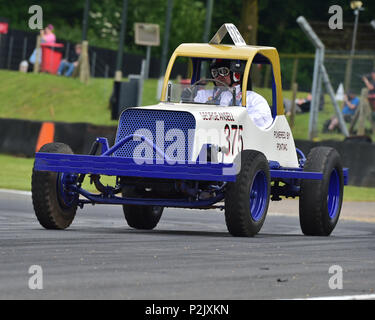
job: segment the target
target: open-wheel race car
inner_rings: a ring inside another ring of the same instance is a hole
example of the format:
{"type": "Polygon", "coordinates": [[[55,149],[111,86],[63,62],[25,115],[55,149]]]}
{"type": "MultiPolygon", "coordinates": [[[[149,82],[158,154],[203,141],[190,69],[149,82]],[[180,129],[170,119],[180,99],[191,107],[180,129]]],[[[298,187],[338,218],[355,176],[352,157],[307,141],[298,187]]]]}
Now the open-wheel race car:
{"type": "Polygon", "coordinates": [[[110,147],[106,138],[96,138],[89,155],[75,155],[68,145],[56,142],[44,145],[36,154],[32,178],[32,198],[36,215],[41,225],[48,229],[65,229],[72,223],[78,207],[82,208],[86,204],[121,204],[129,227],[140,229],[153,229],[159,223],[164,207],[193,208],[204,209],[219,208],[224,210],[227,228],[233,236],[253,236],[259,232],[265,220],[270,199],[276,201],[286,197],[299,197],[299,215],[302,232],[307,235],[330,235],[339,219],[343,197],[343,187],[348,181],[347,169],[343,169],[339,155],[334,149],[327,147],[313,148],[307,156],[296,148],[291,130],[284,114],[279,57],[276,48],[246,45],[234,25],[225,24],[208,44],[182,44],[174,51],[166,70],[160,103],[156,105],[130,108],[124,110],[120,116],[115,143],[110,147]],[[266,64],[271,66],[272,96],[267,111],[255,108],[250,104],[260,102],[264,107],[266,99],[252,94],[250,71],[253,65],[266,64]],[[177,60],[189,65],[189,80],[182,83],[171,83],[170,77],[177,60]],[[90,193],[81,186],[85,178],[95,185],[98,193],[90,193]],[[101,183],[101,176],[114,176],[116,181],[112,187],[101,183]],[[220,43],[227,30],[235,44],[225,45],[220,43]],[[257,110],[263,114],[265,120],[259,125],[257,110]],[[228,75],[230,82],[224,81],[228,75]]]}

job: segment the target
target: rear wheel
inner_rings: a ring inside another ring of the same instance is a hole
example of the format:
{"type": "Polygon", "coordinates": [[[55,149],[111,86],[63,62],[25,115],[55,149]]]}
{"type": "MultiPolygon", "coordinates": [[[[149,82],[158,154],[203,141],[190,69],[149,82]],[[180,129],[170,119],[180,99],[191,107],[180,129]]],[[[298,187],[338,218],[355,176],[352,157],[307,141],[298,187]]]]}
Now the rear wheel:
{"type": "Polygon", "coordinates": [[[241,158],[241,168],[235,182],[228,183],[225,196],[225,217],[228,230],[233,236],[241,236],[246,237],[253,236],[259,232],[265,220],[269,204],[270,188],[270,178],[269,165],[267,159],[261,152],[253,150],[243,150],[237,159],[241,158]]]}
{"type": "Polygon", "coordinates": [[[304,171],[317,172],[323,172],[323,180],[303,180],[301,184],[301,193],[299,203],[299,209],[300,223],[302,231],[305,235],[320,236],[327,236],[331,234],[338,221],[341,209],[343,197],[343,188],[344,182],[342,165],[340,157],[335,149],[328,147],[318,147],[312,149],[308,156],[304,167],[304,171]]]}
{"type": "MultiPolygon", "coordinates": [[[[76,214],[78,198],[78,194],[70,192],[67,188],[68,185],[76,182],[77,176],[73,174],[60,173],[45,171],[36,171],[33,167],[32,180],[32,196],[34,211],[39,222],[45,229],[64,229],[70,226],[76,214]]],[[[72,150],[68,145],[61,143],[50,143],[43,146],[39,152],[73,154],[72,150]]]]}
{"type": "MultiPolygon", "coordinates": [[[[151,230],[155,228],[160,220],[164,208],[159,206],[152,206],[130,205],[123,205],[123,210],[125,218],[129,226],[136,229],[151,230]]],[[[126,187],[123,191],[123,197],[129,197],[136,198],[140,196],[138,194],[133,187],[126,187]]]]}

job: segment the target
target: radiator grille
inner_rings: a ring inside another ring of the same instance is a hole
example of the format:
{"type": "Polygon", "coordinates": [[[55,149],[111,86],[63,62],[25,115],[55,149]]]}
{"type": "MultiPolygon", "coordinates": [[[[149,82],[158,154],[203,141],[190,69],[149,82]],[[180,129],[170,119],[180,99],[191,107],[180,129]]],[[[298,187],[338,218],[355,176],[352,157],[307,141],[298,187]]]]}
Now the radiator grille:
{"type": "MultiPolygon", "coordinates": [[[[190,160],[193,145],[194,131],[196,124],[194,116],[190,113],[186,112],[158,110],[150,110],[135,108],[126,110],[122,113],[119,122],[116,139],[116,143],[130,134],[136,134],[143,135],[150,140],[172,159],[177,161],[186,160],[190,160]]],[[[156,153],[151,146],[147,146],[145,142],[131,140],[115,152],[114,156],[131,158],[134,157],[141,157],[147,159],[156,159],[156,153]]]]}

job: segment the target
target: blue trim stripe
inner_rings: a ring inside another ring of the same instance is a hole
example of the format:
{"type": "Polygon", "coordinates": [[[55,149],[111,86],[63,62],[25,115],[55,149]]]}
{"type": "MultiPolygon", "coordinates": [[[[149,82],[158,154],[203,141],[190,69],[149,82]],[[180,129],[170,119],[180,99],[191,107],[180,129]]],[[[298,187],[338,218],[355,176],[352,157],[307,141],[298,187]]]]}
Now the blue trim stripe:
{"type": "Polygon", "coordinates": [[[272,178],[280,178],[291,179],[289,178],[296,179],[305,179],[318,180],[322,180],[323,178],[323,173],[317,172],[308,172],[293,170],[284,170],[280,169],[282,170],[270,170],[271,179],[272,178]]]}
{"type": "MultiPolygon", "coordinates": [[[[97,174],[113,176],[127,176],[157,178],[203,181],[226,181],[228,182],[236,180],[236,173],[235,166],[231,164],[216,163],[208,163],[204,164],[196,163],[185,163],[187,162],[172,164],[164,163],[160,164],[154,163],[137,164],[136,159],[118,157],[81,155],[74,155],[47,153],[36,153],[35,162],[35,170],[40,171],[48,171],[87,174],[97,174]],[[224,169],[227,174],[222,174],[224,169]]],[[[300,179],[308,179],[321,180],[324,174],[317,172],[304,172],[297,168],[293,169],[289,169],[282,168],[275,170],[270,169],[271,178],[300,179]]]]}
{"type": "MultiPolygon", "coordinates": [[[[81,155],[72,155],[48,153],[36,153],[35,162],[35,170],[41,171],[65,172],[87,174],[97,174],[113,176],[126,176],[173,179],[193,180],[198,181],[235,181],[236,177],[235,168],[232,164],[227,164],[219,163],[215,164],[211,163],[204,164],[180,163],[172,164],[164,163],[160,164],[152,163],[137,164],[136,159],[116,157],[81,155]],[[222,174],[224,169],[226,174],[222,174]]],[[[141,161],[146,159],[137,159],[141,161]]]]}

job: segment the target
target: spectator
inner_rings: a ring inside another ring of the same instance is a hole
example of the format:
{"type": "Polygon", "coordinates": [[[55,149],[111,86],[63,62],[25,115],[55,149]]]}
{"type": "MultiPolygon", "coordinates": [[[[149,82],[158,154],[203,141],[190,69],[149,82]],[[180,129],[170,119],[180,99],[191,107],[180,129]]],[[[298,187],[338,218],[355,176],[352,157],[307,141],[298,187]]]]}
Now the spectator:
{"type": "MultiPolygon", "coordinates": [[[[52,24],[49,24],[44,30],[40,30],[41,42],[42,43],[46,43],[51,44],[56,42],[56,37],[54,33],[53,32],[54,28],[52,24]]],[[[35,64],[36,58],[37,49],[34,49],[33,53],[32,54],[29,59],[29,61],[31,64],[35,64]]],[[[39,63],[41,63],[42,57],[42,52],[43,51],[39,50],[39,63]]]]}
{"type": "MultiPolygon", "coordinates": [[[[285,115],[290,116],[292,112],[292,103],[291,99],[284,98],[283,100],[284,108],[285,115]]],[[[300,113],[302,112],[298,105],[296,103],[295,108],[295,113],[300,113]]]]}
{"type": "MultiPolygon", "coordinates": [[[[308,93],[306,97],[306,98],[301,99],[301,98],[295,100],[295,112],[298,113],[306,113],[310,111],[311,104],[312,98],[312,94],[308,93]]],[[[285,113],[288,117],[289,116],[291,115],[291,111],[292,101],[289,99],[284,98],[286,99],[283,99],[285,113]]],[[[325,102],[324,99],[324,94],[321,94],[319,104],[319,111],[323,110],[325,102]]]]}
{"type": "Polygon", "coordinates": [[[55,43],[56,41],[56,37],[54,33],[53,32],[54,28],[52,24],[49,24],[44,30],[40,30],[41,42],[42,43],[50,43],[48,44],[55,43]]]}
{"type": "Polygon", "coordinates": [[[71,56],[67,59],[63,59],[60,63],[57,75],[64,75],[68,77],[72,76],[74,69],[78,66],[79,58],[81,53],[81,49],[82,49],[80,44],[76,44],[74,53],[70,55],[71,56]]]}
{"type": "Polygon", "coordinates": [[[372,117],[374,120],[375,122],[375,70],[373,70],[370,74],[370,76],[369,77],[365,76],[362,77],[362,79],[366,86],[369,91],[368,94],[368,99],[372,109],[372,117]]]}
{"type": "MultiPolygon", "coordinates": [[[[295,100],[295,111],[296,113],[309,112],[310,108],[311,100],[312,100],[312,96],[309,92],[307,96],[307,97],[303,99],[300,98],[295,100]]],[[[291,114],[292,101],[289,99],[284,98],[286,99],[283,100],[285,113],[288,116],[292,115],[291,114]]]]}
{"type": "Polygon", "coordinates": [[[307,97],[303,99],[296,99],[296,107],[298,107],[301,111],[302,112],[309,112],[310,110],[311,103],[312,99],[312,97],[311,93],[308,93],[307,97]]]}
{"type": "MultiPolygon", "coordinates": [[[[344,96],[344,102],[345,104],[343,108],[342,112],[345,122],[350,123],[352,120],[358,106],[360,102],[359,98],[354,95],[356,94],[350,93],[349,94],[344,96]]],[[[337,116],[334,116],[327,122],[324,129],[322,130],[325,132],[331,132],[336,128],[338,127],[339,123],[337,116]]]]}

